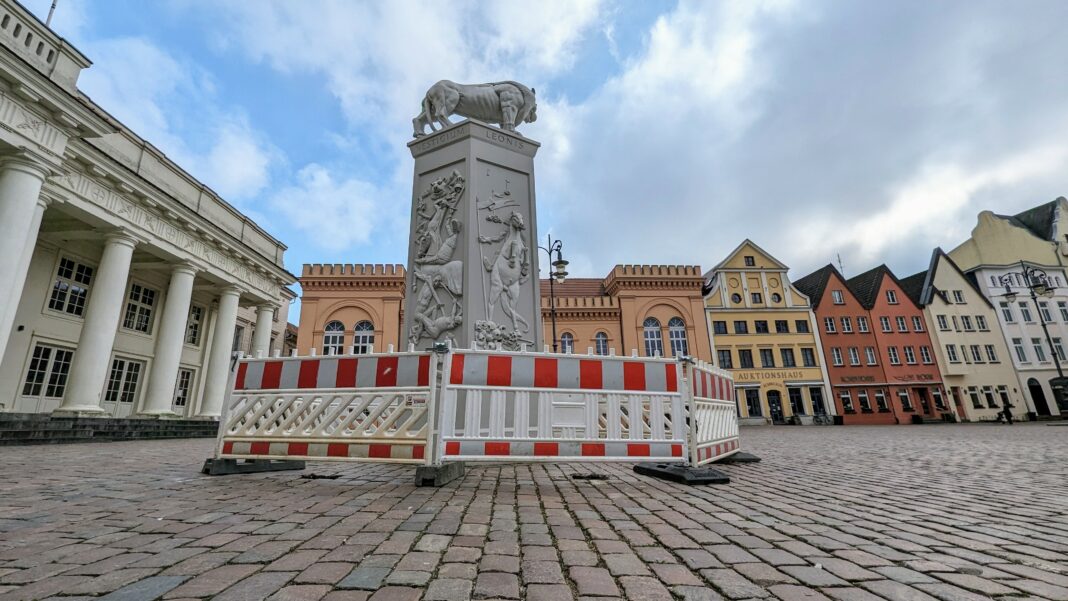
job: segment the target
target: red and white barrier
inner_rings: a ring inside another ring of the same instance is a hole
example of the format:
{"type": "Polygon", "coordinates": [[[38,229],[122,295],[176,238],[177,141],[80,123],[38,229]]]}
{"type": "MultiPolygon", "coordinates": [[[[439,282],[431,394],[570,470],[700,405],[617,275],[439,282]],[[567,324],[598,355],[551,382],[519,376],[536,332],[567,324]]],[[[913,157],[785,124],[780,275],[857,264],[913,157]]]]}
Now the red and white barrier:
{"type": "Polygon", "coordinates": [[[690,408],[690,465],[699,466],[727,457],[739,451],[739,433],[736,406],[733,393],[733,381],[728,373],[702,362],[687,366],[691,383],[690,408]]]}
{"type": "Polygon", "coordinates": [[[456,351],[445,359],[447,378],[442,387],[441,450],[443,460],[518,461],[622,461],[649,458],[667,462],[686,462],[686,420],[679,388],[679,363],[669,360],[494,351],[456,351]]]}
{"type": "Polygon", "coordinates": [[[233,375],[233,392],[224,407],[216,457],[222,459],[292,459],[437,464],[443,461],[626,461],[647,460],[703,465],[739,451],[737,420],[730,374],[706,365],[668,359],[494,351],[457,350],[443,355],[416,352],[342,356],[240,359],[233,375]]]}
{"type": "Polygon", "coordinates": [[[223,459],[304,459],[346,461],[355,460],[426,464],[433,459],[428,451],[434,430],[436,387],[437,355],[430,353],[397,353],[385,355],[363,355],[356,357],[329,357],[246,359],[239,361],[234,378],[234,389],[223,411],[216,457],[223,459]]]}

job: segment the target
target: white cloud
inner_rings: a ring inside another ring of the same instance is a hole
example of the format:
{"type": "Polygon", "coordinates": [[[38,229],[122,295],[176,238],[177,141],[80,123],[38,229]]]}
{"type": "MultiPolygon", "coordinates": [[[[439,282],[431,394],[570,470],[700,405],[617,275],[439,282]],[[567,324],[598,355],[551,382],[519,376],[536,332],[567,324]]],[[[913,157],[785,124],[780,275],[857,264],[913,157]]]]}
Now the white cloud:
{"type": "Polygon", "coordinates": [[[378,208],[382,203],[381,192],[375,185],[356,179],[337,180],[329,170],[319,164],[308,164],[297,173],[295,184],[282,188],[269,197],[267,203],[268,207],[275,212],[275,218],[284,220],[307,235],[304,242],[328,251],[340,251],[369,242],[386,220],[378,208]]]}

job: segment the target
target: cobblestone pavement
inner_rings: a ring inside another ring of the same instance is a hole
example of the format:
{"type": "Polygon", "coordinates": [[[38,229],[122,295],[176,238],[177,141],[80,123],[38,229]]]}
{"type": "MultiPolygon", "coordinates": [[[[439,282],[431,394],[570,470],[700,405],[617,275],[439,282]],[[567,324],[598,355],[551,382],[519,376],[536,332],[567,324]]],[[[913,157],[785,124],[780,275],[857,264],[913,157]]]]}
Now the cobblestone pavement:
{"type": "Polygon", "coordinates": [[[313,463],[303,474],[339,476],[335,479],[304,479],[298,471],[210,478],[197,472],[213,443],[208,440],[0,448],[0,600],[49,598],[145,601],[152,599],[390,600],[515,599],[562,601],[582,598],[673,599],[891,600],[1068,599],[1068,427],[961,425],[881,427],[780,427],[743,430],[743,445],[765,459],[761,464],[725,466],[731,485],[691,488],[637,476],[628,465],[473,465],[463,480],[441,489],[414,488],[410,466],[313,463]],[[608,477],[604,480],[573,479],[571,475],[594,472],[608,477]]]}

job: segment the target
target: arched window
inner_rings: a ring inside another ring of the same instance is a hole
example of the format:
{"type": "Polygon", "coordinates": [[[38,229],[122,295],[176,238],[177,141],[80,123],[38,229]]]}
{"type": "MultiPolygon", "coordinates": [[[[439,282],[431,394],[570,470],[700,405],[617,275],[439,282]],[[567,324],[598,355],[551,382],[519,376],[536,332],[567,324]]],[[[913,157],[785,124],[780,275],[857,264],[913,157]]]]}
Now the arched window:
{"type": "Polygon", "coordinates": [[[669,341],[673,357],[688,355],[688,345],[684,320],[678,317],[674,317],[669,320],[668,327],[669,341]]]}
{"type": "Polygon", "coordinates": [[[656,318],[650,317],[643,322],[644,335],[644,339],[646,355],[652,357],[662,357],[664,353],[661,326],[660,322],[656,318]]]}
{"type": "Polygon", "coordinates": [[[344,327],[342,323],[338,321],[330,321],[324,328],[323,346],[322,351],[323,355],[341,355],[344,344],[344,327]]]}
{"type": "Polygon", "coordinates": [[[364,320],[356,324],[354,330],[354,337],[353,341],[355,354],[368,354],[373,352],[374,336],[374,329],[373,324],[369,321],[364,320]]]}
{"type": "Polygon", "coordinates": [[[595,354],[604,356],[608,355],[609,350],[608,343],[608,335],[604,332],[597,332],[594,339],[595,343],[595,354]]]}
{"type": "Polygon", "coordinates": [[[570,333],[564,332],[560,337],[560,344],[561,352],[567,354],[572,354],[574,351],[574,336],[570,333]]]}

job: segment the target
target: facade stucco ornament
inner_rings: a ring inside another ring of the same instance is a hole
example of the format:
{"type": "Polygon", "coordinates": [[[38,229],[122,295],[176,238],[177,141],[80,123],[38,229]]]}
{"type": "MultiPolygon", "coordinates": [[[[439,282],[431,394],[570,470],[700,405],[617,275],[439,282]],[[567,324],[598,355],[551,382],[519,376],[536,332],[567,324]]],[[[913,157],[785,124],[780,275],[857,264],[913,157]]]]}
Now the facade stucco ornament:
{"type": "Polygon", "coordinates": [[[427,92],[422,102],[422,111],[413,121],[414,137],[425,136],[425,127],[429,126],[432,131],[438,130],[435,124],[447,127],[451,124],[449,115],[457,115],[499,125],[504,130],[513,131],[520,123],[537,121],[535,90],[515,81],[505,81],[480,84],[460,84],[447,80],[441,80],[433,85],[427,92]]]}
{"type": "Polygon", "coordinates": [[[415,212],[417,223],[414,239],[415,245],[411,282],[414,299],[413,312],[413,324],[408,333],[409,344],[418,344],[421,339],[455,342],[449,333],[463,323],[462,297],[463,293],[463,260],[453,259],[462,228],[460,220],[454,218],[466,185],[465,178],[454,169],[449,175],[433,180],[421,194],[415,212]]]}

